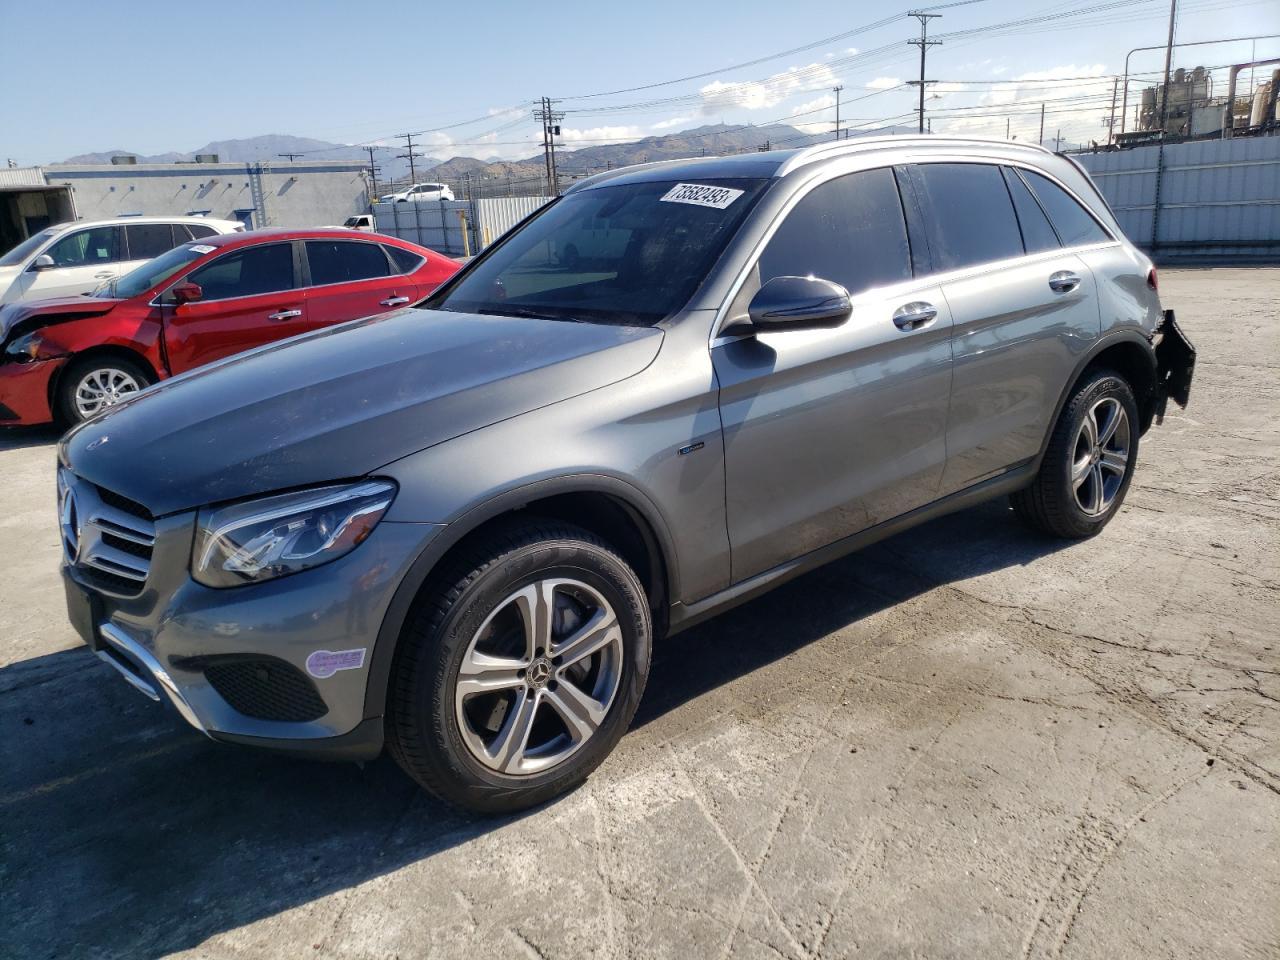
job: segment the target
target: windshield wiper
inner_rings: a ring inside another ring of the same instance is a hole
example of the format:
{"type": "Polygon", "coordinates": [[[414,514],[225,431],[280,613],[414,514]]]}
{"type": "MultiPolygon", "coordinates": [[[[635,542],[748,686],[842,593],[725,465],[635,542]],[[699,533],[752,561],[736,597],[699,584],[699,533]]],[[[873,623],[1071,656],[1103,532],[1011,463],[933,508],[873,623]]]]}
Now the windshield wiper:
{"type": "Polygon", "coordinates": [[[563,315],[557,315],[544,312],[532,308],[517,306],[511,306],[502,308],[488,307],[479,308],[473,312],[483,315],[508,316],[514,317],[579,322],[576,318],[563,315]]]}

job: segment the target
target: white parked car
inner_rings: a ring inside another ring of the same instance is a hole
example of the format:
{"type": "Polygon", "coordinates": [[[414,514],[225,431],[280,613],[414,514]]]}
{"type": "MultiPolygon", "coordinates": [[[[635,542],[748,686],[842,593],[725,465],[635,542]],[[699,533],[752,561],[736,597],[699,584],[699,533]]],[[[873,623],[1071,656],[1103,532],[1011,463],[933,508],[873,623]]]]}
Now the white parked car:
{"type": "Polygon", "coordinates": [[[362,214],[348,217],[342,226],[343,228],[362,231],[371,233],[376,232],[376,224],[373,214],[362,214]]]}
{"type": "Polygon", "coordinates": [[[450,200],[455,199],[450,187],[440,183],[418,183],[401,192],[384,195],[379,198],[380,202],[416,202],[450,200]]]}
{"type": "Polygon", "coordinates": [[[241,222],[200,217],[174,216],[170,217],[130,217],[97,221],[71,221],[52,225],[30,237],[0,257],[0,304],[91,293],[97,288],[178,245],[202,238],[245,230],[241,222]]]}

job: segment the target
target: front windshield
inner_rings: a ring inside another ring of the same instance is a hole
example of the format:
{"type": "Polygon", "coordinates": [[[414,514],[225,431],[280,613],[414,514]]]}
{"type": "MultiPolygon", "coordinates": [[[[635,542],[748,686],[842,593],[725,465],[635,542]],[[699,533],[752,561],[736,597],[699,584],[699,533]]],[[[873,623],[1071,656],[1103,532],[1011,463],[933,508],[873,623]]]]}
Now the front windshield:
{"type": "Polygon", "coordinates": [[[439,299],[428,302],[427,307],[452,311],[645,325],[657,323],[687,303],[768,182],[760,179],[719,179],[694,183],[670,181],[607,185],[570,194],[557,202],[500,245],[439,299]]]}
{"type": "Polygon", "coordinates": [[[136,296],[163,282],[206,253],[210,252],[212,248],[197,244],[189,244],[174,248],[156,258],[145,263],[114,281],[97,294],[125,299],[136,296]]]}
{"type": "Polygon", "coordinates": [[[43,244],[58,233],[58,229],[47,229],[28,238],[0,257],[0,266],[16,266],[22,263],[43,244]]]}

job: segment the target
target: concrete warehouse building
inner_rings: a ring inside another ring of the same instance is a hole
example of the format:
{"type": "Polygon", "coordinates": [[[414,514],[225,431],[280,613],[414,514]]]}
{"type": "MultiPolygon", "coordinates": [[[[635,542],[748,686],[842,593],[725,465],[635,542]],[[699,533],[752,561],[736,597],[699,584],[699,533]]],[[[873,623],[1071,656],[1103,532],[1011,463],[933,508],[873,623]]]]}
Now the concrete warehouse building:
{"type": "Polygon", "coordinates": [[[211,157],[209,161],[144,164],[131,163],[54,165],[44,168],[45,181],[52,187],[69,187],[75,219],[92,220],[135,215],[198,215],[243,221],[249,229],[268,227],[306,227],[340,224],[349,216],[367,211],[369,199],[365,168],[357,161],[317,161],[269,163],[222,163],[211,157]]]}

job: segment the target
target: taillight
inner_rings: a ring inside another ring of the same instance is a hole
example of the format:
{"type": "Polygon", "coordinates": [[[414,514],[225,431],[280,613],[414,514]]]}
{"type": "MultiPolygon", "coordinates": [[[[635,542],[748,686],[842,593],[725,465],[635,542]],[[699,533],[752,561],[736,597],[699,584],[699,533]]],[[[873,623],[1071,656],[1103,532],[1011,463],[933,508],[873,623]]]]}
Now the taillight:
{"type": "Polygon", "coordinates": [[[1158,280],[1156,268],[1153,265],[1149,270],[1147,277],[1147,285],[1154,291],[1158,291],[1158,280]]]}

